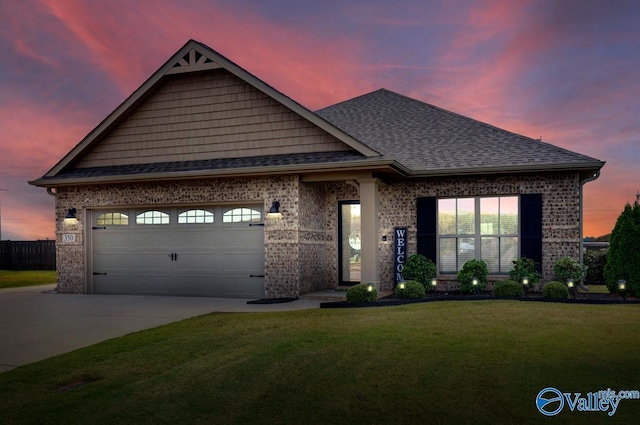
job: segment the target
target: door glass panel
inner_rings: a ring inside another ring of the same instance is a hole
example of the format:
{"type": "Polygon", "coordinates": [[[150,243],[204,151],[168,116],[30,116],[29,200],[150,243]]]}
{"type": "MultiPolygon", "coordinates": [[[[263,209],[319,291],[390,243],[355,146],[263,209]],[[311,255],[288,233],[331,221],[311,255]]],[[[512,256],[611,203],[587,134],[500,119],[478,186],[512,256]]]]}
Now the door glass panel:
{"type": "Polygon", "coordinates": [[[340,280],[343,282],[360,282],[361,278],[361,245],[360,204],[343,204],[340,206],[341,246],[341,273],[340,280]]]}

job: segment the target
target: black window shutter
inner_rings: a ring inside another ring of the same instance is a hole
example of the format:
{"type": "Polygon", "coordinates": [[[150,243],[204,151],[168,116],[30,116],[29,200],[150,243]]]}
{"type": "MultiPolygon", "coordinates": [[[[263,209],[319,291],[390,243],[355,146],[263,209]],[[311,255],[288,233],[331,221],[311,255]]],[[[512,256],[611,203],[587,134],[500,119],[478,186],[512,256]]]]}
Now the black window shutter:
{"type": "Polygon", "coordinates": [[[520,198],[521,232],[521,256],[536,261],[540,266],[542,263],[542,194],[523,194],[520,198]]]}
{"type": "Polygon", "coordinates": [[[417,252],[432,260],[435,264],[436,260],[437,214],[437,199],[434,197],[419,197],[417,200],[417,252]]]}

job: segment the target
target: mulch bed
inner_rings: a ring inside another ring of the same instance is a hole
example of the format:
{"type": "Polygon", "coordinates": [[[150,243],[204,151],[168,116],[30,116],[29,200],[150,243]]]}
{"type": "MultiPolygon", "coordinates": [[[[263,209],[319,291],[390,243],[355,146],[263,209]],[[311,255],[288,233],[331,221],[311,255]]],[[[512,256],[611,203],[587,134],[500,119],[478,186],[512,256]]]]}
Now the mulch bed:
{"type": "Polygon", "coordinates": [[[628,297],[624,299],[620,295],[614,294],[580,293],[565,300],[558,299],[544,298],[541,293],[530,293],[523,297],[511,298],[499,298],[487,293],[475,294],[466,294],[455,292],[430,292],[424,298],[416,299],[401,299],[395,296],[395,295],[380,299],[374,302],[349,302],[345,301],[337,302],[325,302],[320,304],[320,308],[347,308],[370,307],[380,307],[440,301],[467,301],[490,300],[516,300],[526,302],[548,302],[572,304],[640,304],[640,299],[628,297]]]}

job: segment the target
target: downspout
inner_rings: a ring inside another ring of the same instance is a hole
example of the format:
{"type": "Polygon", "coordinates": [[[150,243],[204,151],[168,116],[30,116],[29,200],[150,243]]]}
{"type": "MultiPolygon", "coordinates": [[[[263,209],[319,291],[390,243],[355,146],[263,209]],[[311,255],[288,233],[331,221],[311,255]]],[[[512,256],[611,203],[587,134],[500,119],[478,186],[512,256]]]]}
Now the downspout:
{"type": "MultiPolygon", "coordinates": [[[[584,251],[583,238],[584,240],[583,231],[584,226],[583,195],[583,188],[586,183],[593,181],[599,178],[600,174],[600,170],[598,170],[590,176],[580,181],[579,202],[579,220],[580,224],[579,233],[580,246],[579,253],[579,263],[582,264],[584,263],[584,251]]],[[[589,292],[589,288],[584,285],[584,281],[579,283],[580,288],[589,292]]]]}

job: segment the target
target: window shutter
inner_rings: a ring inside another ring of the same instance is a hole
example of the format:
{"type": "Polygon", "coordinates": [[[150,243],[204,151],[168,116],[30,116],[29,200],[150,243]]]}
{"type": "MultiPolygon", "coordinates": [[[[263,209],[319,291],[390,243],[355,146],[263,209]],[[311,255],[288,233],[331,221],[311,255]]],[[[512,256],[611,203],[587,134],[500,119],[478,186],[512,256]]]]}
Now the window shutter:
{"type": "Polygon", "coordinates": [[[521,256],[536,261],[540,266],[542,263],[542,194],[523,194],[520,198],[521,232],[521,256]]]}
{"type": "Polygon", "coordinates": [[[437,212],[437,199],[434,197],[421,197],[417,199],[417,252],[432,260],[436,264],[437,212]]]}

